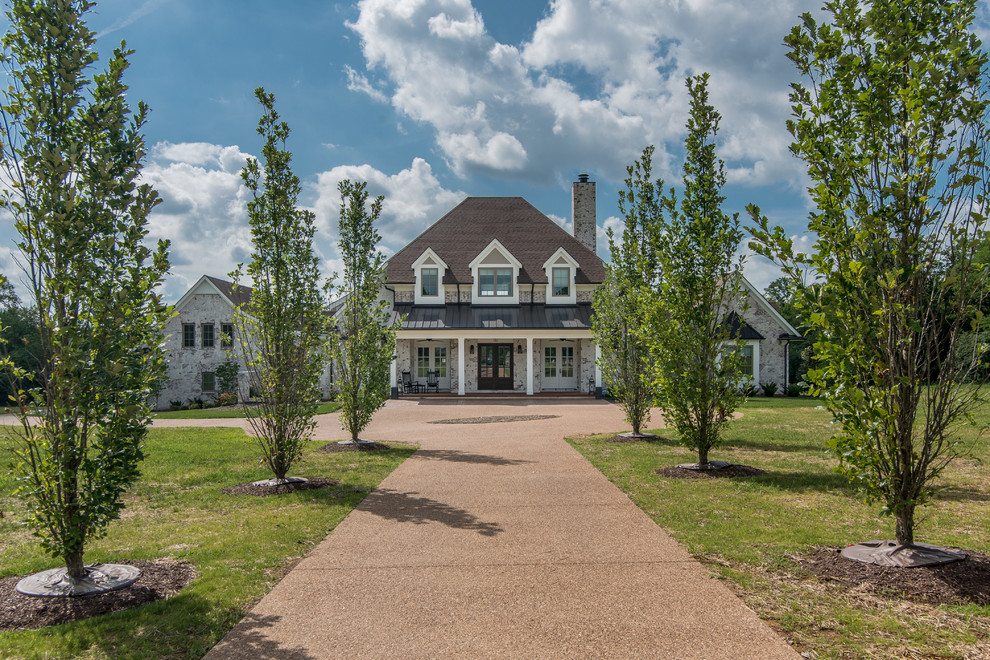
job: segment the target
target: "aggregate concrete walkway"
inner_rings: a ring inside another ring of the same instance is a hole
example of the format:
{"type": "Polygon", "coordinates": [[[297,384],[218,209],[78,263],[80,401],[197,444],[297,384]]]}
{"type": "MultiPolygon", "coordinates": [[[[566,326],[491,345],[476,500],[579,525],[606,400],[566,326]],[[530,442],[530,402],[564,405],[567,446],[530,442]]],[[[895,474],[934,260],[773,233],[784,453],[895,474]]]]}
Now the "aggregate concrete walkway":
{"type": "MultiPolygon", "coordinates": [[[[562,399],[558,401],[390,401],[362,436],[368,440],[417,442],[422,448],[385,479],[318,547],[305,558],[205,657],[209,660],[244,658],[792,658],[800,657],[739,600],[562,439],[564,435],[623,429],[622,412],[607,402],[562,399]],[[435,420],[516,415],[557,415],[554,419],[476,424],[429,424],[435,420]]],[[[342,438],[335,415],[322,418],[319,436],[342,438]]]]}

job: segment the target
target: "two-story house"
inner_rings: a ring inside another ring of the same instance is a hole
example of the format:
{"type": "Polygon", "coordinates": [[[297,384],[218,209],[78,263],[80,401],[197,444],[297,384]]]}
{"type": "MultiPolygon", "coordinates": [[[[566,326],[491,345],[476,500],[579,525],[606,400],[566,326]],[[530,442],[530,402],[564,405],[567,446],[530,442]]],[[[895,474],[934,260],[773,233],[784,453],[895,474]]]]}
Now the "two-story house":
{"type": "MultiPolygon", "coordinates": [[[[425,386],[430,372],[437,373],[437,391],[450,394],[599,392],[602,385],[597,348],[591,333],[592,295],[605,277],[605,265],[597,255],[596,184],[583,175],[572,186],[572,235],[520,197],[468,197],[388,260],[383,295],[392,306],[393,318],[402,317],[391,374],[392,395],[398,395],[405,371],[411,380],[425,386]]],[[[176,315],[165,328],[170,379],[158,402],[214,396],[216,388],[214,370],[231,353],[221,340],[232,335],[233,308],[251,294],[246,286],[234,292],[229,282],[205,275],[175,304],[176,315]]],[[[745,280],[742,287],[749,306],[729,319],[744,340],[745,373],[748,381],[786,383],[788,342],[798,337],[797,331],[745,280]]],[[[329,366],[321,386],[329,395],[329,366]]]]}

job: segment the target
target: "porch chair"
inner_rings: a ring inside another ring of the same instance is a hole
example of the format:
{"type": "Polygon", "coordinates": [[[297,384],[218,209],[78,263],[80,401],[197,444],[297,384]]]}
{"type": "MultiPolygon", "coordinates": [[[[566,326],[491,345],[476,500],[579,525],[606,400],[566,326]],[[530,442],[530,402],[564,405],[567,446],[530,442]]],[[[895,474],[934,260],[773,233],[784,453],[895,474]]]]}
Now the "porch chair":
{"type": "Polygon", "coordinates": [[[438,371],[427,371],[427,375],[426,392],[433,391],[439,394],[439,388],[438,371]]]}
{"type": "Polygon", "coordinates": [[[421,386],[418,381],[412,381],[411,371],[402,371],[402,393],[406,394],[419,393],[421,386]]]}

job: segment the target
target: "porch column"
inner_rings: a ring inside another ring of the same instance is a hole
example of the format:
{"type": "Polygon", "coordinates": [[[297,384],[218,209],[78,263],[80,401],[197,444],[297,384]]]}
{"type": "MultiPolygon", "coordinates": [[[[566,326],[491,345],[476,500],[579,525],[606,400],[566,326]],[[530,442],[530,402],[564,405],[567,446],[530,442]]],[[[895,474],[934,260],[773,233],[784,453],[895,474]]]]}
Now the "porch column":
{"type": "Polygon", "coordinates": [[[390,394],[391,398],[398,399],[397,363],[397,355],[394,356],[390,366],[390,394]]]}
{"type": "Polygon", "coordinates": [[[526,337],[526,394],[530,396],[534,394],[533,354],[533,337],[526,337]]]}
{"type": "Polygon", "coordinates": [[[458,396],[465,396],[465,364],[466,360],[465,347],[465,341],[463,337],[458,337],[458,396]]]}
{"type": "Polygon", "coordinates": [[[602,398],[602,388],[603,386],[601,370],[599,364],[601,357],[601,350],[596,341],[595,346],[595,363],[594,367],[595,389],[595,394],[596,398],[602,398]]]}

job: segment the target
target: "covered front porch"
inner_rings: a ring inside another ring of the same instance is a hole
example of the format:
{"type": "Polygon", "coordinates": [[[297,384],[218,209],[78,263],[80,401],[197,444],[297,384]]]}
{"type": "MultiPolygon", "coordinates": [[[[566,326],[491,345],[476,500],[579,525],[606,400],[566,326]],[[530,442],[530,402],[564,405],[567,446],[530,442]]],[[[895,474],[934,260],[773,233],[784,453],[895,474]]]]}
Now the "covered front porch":
{"type": "Polygon", "coordinates": [[[451,395],[502,394],[531,395],[553,393],[600,393],[602,385],[600,372],[597,366],[597,348],[588,331],[580,330],[534,331],[526,334],[485,332],[447,332],[404,330],[397,334],[396,357],[391,366],[391,382],[393,397],[405,393],[435,393],[451,395]]]}

